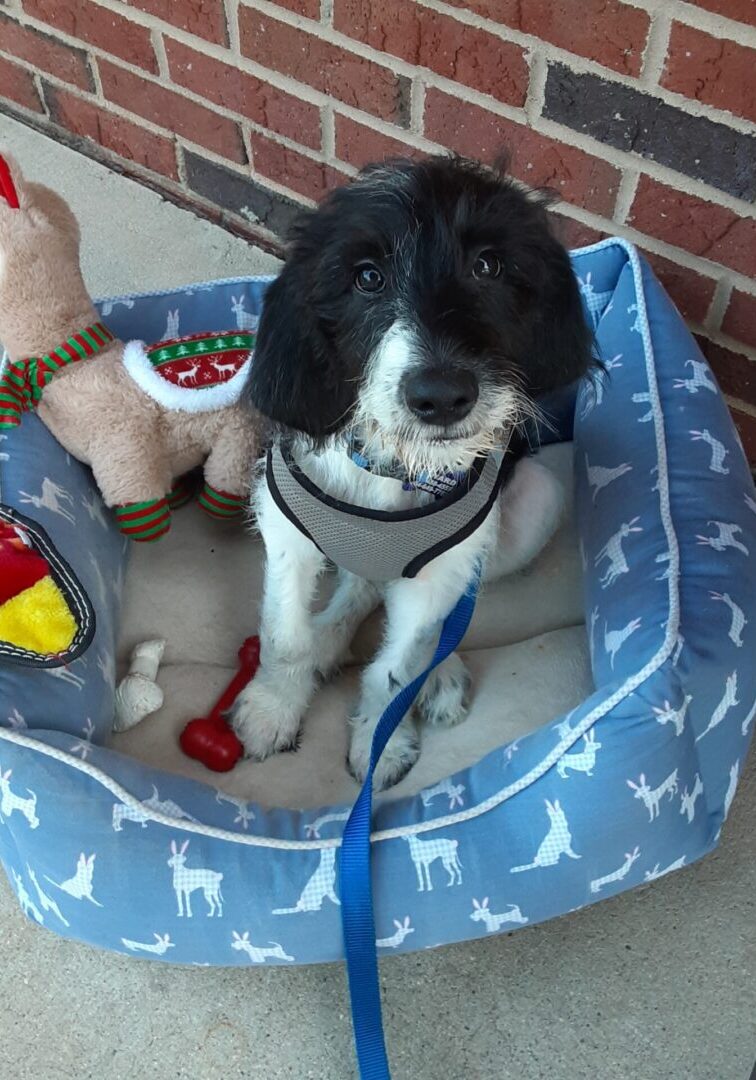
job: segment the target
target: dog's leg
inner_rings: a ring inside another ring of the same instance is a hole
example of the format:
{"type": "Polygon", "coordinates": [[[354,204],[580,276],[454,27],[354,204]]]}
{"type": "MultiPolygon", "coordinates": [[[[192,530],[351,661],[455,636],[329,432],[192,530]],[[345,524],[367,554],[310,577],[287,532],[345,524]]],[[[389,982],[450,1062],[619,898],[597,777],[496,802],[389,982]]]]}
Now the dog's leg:
{"type": "Polygon", "coordinates": [[[380,600],[380,590],[373,584],[346,571],[339,570],[337,586],[326,608],[313,617],[315,634],[316,664],[318,674],[325,679],[329,678],[345,658],[355,632],[364,619],[377,607],[380,600]]]}
{"type": "Polygon", "coordinates": [[[454,653],[430,675],[417,700],[417,711],[421,720],[434,726],[443,727],[452,727],[464,720],[467,713],[472,682],[471,677],[462,659],[457,653],[454,653]]]}
{"type": "Polygon", "coordinates": [[[499,533],[497,542],[490,552],[484,566],[483,579],[491,581],[520,570],[529,564],[548,542],[558,526],[564,507],[564,494],[561,484],[551,472],[531,458],[524,458],[517,465],[511,480],[504,490],[498,502],[499,518],[499,533]]]}
{"type": "Polygon", "coordinates": [[[266,547],[267,558],[261,617],[261,664],[254,679],[238,696],[231,714],[231,721],[249,756],[261,760],[276,752],[293,748],[296,744],[302,719],[315,689],[317,662],[317,646],[311,609],[318,578],[325,564],[324,556],[278,509],[264,487],[258,495],[258,520],[266,547]]]}
{"type": "MultiPolygon", "coordinates": [[[[364,672],[359,700],[353,716],[349,763],[352,772],[358,780],[364,779],[369,761],[370,748],[376,724],[386,707],[399,690],[417,676],[430,661],[437,643],[442,622],[466,587],[474,572],[475,562],[487,542],[491,542],[496,525],[487,523],[460,546],[434,560],[417,578],[391,582],[386,592],[387,627],[384,642],[377,656],[364,672]]],[[[448,678],[442,669],[423,697],[421,712],[438,722],[455,722],[464,715],[465,680],[461,676],[461,661],[449,658],[448,678]],[[434,690],[447,685],[447,680],[459,683],[453,709],[450,695],[436,707],[432,702],[434,690]]],[[[419,739],[413,720],[407,716],[390,739],[375,771],[375,788],[380,790],[399,782],[419,756],[419,739]]]]}

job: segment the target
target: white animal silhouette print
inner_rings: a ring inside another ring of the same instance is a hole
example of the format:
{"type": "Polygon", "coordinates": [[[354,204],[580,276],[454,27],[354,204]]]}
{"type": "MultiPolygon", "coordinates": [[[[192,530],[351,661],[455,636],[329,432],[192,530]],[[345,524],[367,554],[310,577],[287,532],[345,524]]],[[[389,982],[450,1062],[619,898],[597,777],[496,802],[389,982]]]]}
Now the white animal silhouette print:
{"type": "Polygon", "coordinates": [[[555,865],[560,861],[561,856],[565,855],[573,859],[578,859],[582,857],[572,849],[572,837],[565,814],[561,807],[559,800],[552,802],[547,799],[545,803],[550,821],[550,827],[546,836],[539,846],[532,863],[522,865],[510,868],[510,872],[520,872],[536,868],[555,865]]]}
{"type": "Polygon", "coordinates": [[[469,917],[474,921],[482,921],[485,925],[487,933],[493,933],[498,931],[503,924],[510,923],[522,926],[529,921],[527,917],[523,916],[518,905],[510,903],[508,912],[498,913],[492,913],[489,908],[489,900],[486,896],[480,903],[473,898],[473,911],[469,917]]]}
{"type": "Polygon", "coordinates": [[[613,670],[614,664],[615,656],[624,643],[641,625],[642,618],[634,618],[622,628],[617,630],[610,630],[605,622],[604,641],[604,646],[606,654],[610,657],[610,665],[613,670]]]}
{"type": "Polygon", "coordinates": [[[36,829],[40,823],[36,811],[37,798],[36,794],[27,788],[28,798],[19,796],[12,791],[10,785],[10,778],[12,774],[12,768],[0,773],[0,824],[5,824],[5,819],[10,817],[13,812],[17,811],[25,818],[31,829],[36,829]]]}
{"type": "Polygon", "coordinates": [[[223,900],[221,889],[223,874],[206,868],[186,868],[186,853],[190,840],[185,840],[179,850],[175,841],[171,841],[171,857],[166,864],[173,869],[173,886],[177,899],[179,917],[192,917],[190,898],[193,891],[201,889],[208,906],[207,917],[221,917],[223,900]]]}
{"type": "Polygon", "coordinates": [[[736,647],[743,647],[742,632],[748,621],[739,605],[733,601],[728,593],[722,593],[711,590],[709,594],[712,599],[723,602],[729,609],[731,613],[731,624],[728,633],[728,637],[736,647]]]}
{"type": "Polygon", "coordinates": [[[7,725],[13,730],[22,730],[27,728],[27,722],[21,713],[14,707],[11,712],[7,717],[7,725]]]}
{"type": "Polygon", "coordinates": [[[95,733],[95,726],[90,717],[87,717],[86,722],[82,730],[84,737],[73,744],[70,749],[71,753],[80,754],[82,760],[87,760],[92,748],[92,740],[95,733]]]}
{"type": "MultiPolygon", "coordinates": [[[[79,675],[64,667],[57,667],[55,668],[48,668],[44,669],[45,674],[53,678],[59,679],[69,685],[73,686],[81,691],[85,681],[84,677],[79,675]]],[[[84,663],[80,659],[78,663],[84,663]]]]}
{"type": "Polygon", "coordinates": [[[99,907],[104,906],[92,896],[95,854],[88,856],[82,853],[78,856],[76,871],[72,877],[59,883],[46,875],[46,880],[75,899],[85,899],[99,907]]]}
{"type": "Polygon", "coordinates": [[[625,853],[625,860],[619,868],[612,872],[606,875],[590,881],[590,890],[592,894],[598,894],[604,886],[624,879],[629,872],[632,866],[640,856],[640,849],[637,845],[631,853],[625,853]]]}
{"type": "Polygon", "coordinates": [[[158,790],[153,783],[151,796],[140,804],[129,805],[122,803],[117,803],[113,805],[112,826],[115,831],[121,831],[125,820],[140,824],[144,829],[152,817],[142,808],[179,820],[186,820],[197,823],[197,819],[186,812],[172,800],[160,800],[158,790]]]}
{"type": "Polygon", "coordinates": [[[675,871],[684,867],[686,860],[686,856],[684,855],[665,867],[660,869],[659,864],[656,863],[653,869],[644,873],[644,882],[652,882],[662,877],[671,872],[675,871]]]}
{"type": "Polygon", "coordinates": [[[557,734],[560,741],[563,741],[567,739],[573,734],[575,729],[571,725],[571,721],[576,711],[574,708],[566,717],[555,725],[554,729],[557,734]]]}
{"type": "Polygon", "coordinates": [[[669,580],[671,573],[671,556],[669,550],[656,556],[654,560],[656,564],[667,564],[666,568],[660,574],[655,577],[654,581],[660,581],[669,580]]]}
{"type": "Polygon", "coordinates": [[[756,715],[756,701],[742,724],[741,730],[743,736],[747,736],[748,730],[756,715]]]}
{"type": "Polygon", "coordinates": [[[667,723],[672,723],[674,727],[676,736],[680,736],[684,729],[686,717],[689,705],[693,698],[689,694],[685,696],[683,703],[678,709],[674,709],[668,700],[664,701],[663,708],[653,707],[653,711],[658,722],[663,725],[667,723]]]}
{"type": "Polygon", "coordinates": [[[278,915],[320,910],[324,900],[328,899],[337,906],[341,904],[335,890],[336,872],[335,862],[336,848],[326,848],[321,850],[319,865],[306,883],[297,903],[294,907],[274,909],[272,914],[278,915]]]}
{"type": "Polygon", "coordinates": [[[305,826],[306,834],[308,838],[320,838],[320,831],[325,825],[338,822],[344,822],[348,820],[351,810],[341,812],[336,812],[323,815],[305,826]]]}
{"type": "Polygon", "coordinates": [[[131,951],[139,951],[157,955],[164,955],[169,948],[175,948],[175,943],[170,940],[170,935],[154,933],[155,943],[143,943],[121,937],[122,944],[131,951]]]}
{"type": "Polygon", "coordinates": [[[233,375],[237,372],[238,368],[235,363],[223,363],[217,359],[210,362],[217,374],[221,376],[225,374],[233,375]]]}
{"type": "Polygon", "coordinates": [[[115,687],[115,660],[113,654],[106,650],[101,650],[97,656],[97,666],[107,687],[115,687]]]}
{"type": "Polygon", "coordinates": [[[730,709],[740,704],[737,698],[737,671],[733,671],[726,679],[725,690],[722,698],[716,708],[707,727],[702,733],[698,735],[695,741],[698,742],[706,735],[720,724],[729,710],[730,709]]]}
{"type": "Polygon", "coordinates": [[[635,517],[628,522],[622,524],[617,532],[612,535],[608,541],[595,557],[594,564],[597,568],[601,560],[608,559],[608,566],[600,582],[602,588],[606,588],[614,583],[621,574],[627,573],[629,569],[622,546],[622,541],[632,534],[643,532],[642,527],[638,526],[639,517],[635,517]]]}
{"type": "Polygon", "coordinates": [[[93,521],[98,523],[104,530],[108,530],[108,523],[104,515],[104,505],[98,494],[93,490],[90,496],[84,495],[81,498],[81,502],[89,517],[93,521]]]}
{"type": "Polygon", "coordinates": [[[396,948],[403,943],[408,935],[415,932],[410,923],[410,917],[406,915],[403,921],[393,920],[396,931],[391,935],[381,939],[376,939],[376,947],[381,948],[396,948]]]}
{"type": "Polygon", "coordinates": [[[710,471],[723,475],[729,475],[729,467],[724,466],[724,459],[729,452],[719,440],[712,436],[707,429],[700,430],[690,430],[692,441],[704,441],[711,447],[711,458],[709,466],[710,471]]]}
{"type": "Polygon", "coordinates": [[[418,891],[433,891],[431,865],[438,859],[449,876],[447,887],[462,884],[462,866],[458,854],[458,841],[441,838],[422,840],[414,834],[402,836],[409,846],[410,855],[415,866],[418,880],[418,891]]]}
{"type": "MultiPolygon", "coordinates": [[[[646,404],[651,405],[651,396],[650,392],[637,392],[632,395],[632,403],[641,404],[646,404]]],[[[652,421],[654,417],[653,408],[651,406],[644,415],[638,418],[638,423],[644,423],[652,421]]]]}
{"type": "MultiPolygon", "coordinates": [[[[9,461],[11,456],[6,452],[0,452],[0,461],[9,461]]],[[[8,440],[8,436],[4,434],[0,434],[0,442],[8,440]]],[[[0,369],[3,365],[3,360],[0,360],[0,369]]]]}
{"type": "Polygon", "coordinates": [[[101,316],[104,318],[111,314],[115,306],[121,305],[131,310],[134,306],[135,302],[132,298],[125,298],[123,299],[109,299],[103,302],[101,306],[101,316]]]}
{"type": "Polygon", "coordinates": [[[595,650],[596,646],[595,641],[595,632],[597,624],[599,620],[600,614],[598,606],[596,606],[591,610],[589,633],[589,647],[591,658],[595,657],[595,650]]]}
{"type": "Polygon", "coordinates": [[[674,379],[673,388],[685,388],[689,393],[696,394],[699,389],[706,389],[716,393],[717,388],[712,378],[710,369],[706,363],[692,359],[685,361],[685,366],[691,366],[693,369],[693,374],[691,378],[685,379],[674,379]]]}
{"type": "Polygon", "coordinates": [[[627,309],[628,314],[635,312],[635,319],[630,328],[631,332],[642,333],[641,313],[638,304],[631,304],[627,309]]]}
{"type": "Polygon", "coordinates": [[[248,829],[249,822],[255,820],[255,814],[249,806],[247,802],[237,797],[229,795],[221,791],[216,791],[216,802],[221,803],[226,803],[234,807],[237,812],[234,818],[234,824],[241,824],[244,830],[248,829]]]}
{"type": "Polygon", "coordinates": [[[731,766],[729,772],[729,782],[724,801],[724,819],[728,817],[737,788],[739,771],[739,762],[737,759],[731,766]]]}
{"type": "Polygon", "coordinates": [[[45,509],[64,518],[71,523],[75,523],[75,517],[70,508],[73,504],[73,498],[68,492],[46,476],[42,482],[41,493],[37,495],[28,493],[24,491],[19,491],[19,502],[23,504],[29,504],[38,509],[45,509]]]}
{"type": "Polygon", "coordinates": [[[697,798],[704,792],[701,776],[697,773],[695,777],[694,785],[692,790],[689,794],[687,786],[684,788],[681,797],[681,801],[680,814],[687,814],[688,823],[691,824],[695,816],[695,806],[697,798]]]}
{"type": "Polygon", "coordinates": [[[625,463],[612,468],[589,464],[588,453],[585,453],[585,461],[588,484],[592,490],[592,499],[595,504],[599,492],[632,469],[632,465],[625,463]]]}
{"type": "Polygon", "coordinates": [[[584,736],[584,745],[582,750],[565,754],[558,761],[556,766],[558,774],[562,779],[567,779],[567,770],[570,769],[576,772],[582,772],[592,778],[595,765],[597,751],[601,748],[602,744],[596,740],[594,730],[590,729],[584,736]]]}
{"type": "Polygon", "coordinates": [[[519,740],[515,740],[507,745],[504,751],[504,757],[506,764],[510,763],[514,755],[519,749],[519,740]]]}
{"type": "Polygon", "coordinates": [[[187,383],[194,384],[196,383],[196,379],[200,365],[196,361],[193,365],[178,373],[176,379],[178,385],[183,386],[187,383]]]}
{"type": "Polygon", "coordinates": [[[67,928],[70,924],[67,919],[63,916],[55,900],[48,896],[43,890],[40,885],[33,869],[27,864],[27,872],[38,897],[42,911],[51,911],[67,928]]]}
{"type": "Polygon", "coordinates": [[[643,801],[649,812],[649,820],[654,821],[659,815],[660,800],[665,794],[669,794],[670,802],[678,790],[678,770],[674,769],[657,788],[651,789],[646,781],[645,774],[641,773],[638,784],[628,779],[627,784],[634,792],[634,797],[643,801]]]}
{"type": "Polygon", "coordinates": [[[268,947],[255,946],[250,943],[248,930],[240,936],[235,930],[232,934],[232,949],[245,952],[249,957],[252,963],[264,963],[266,959],[273,958],[293,962],[294,958],[286,953],[281,945],[271,941],[268,947]]]}
{"type": "Polygon", "coordinates": [[[99,563],[92,552],[89,552],[89,559],[92,569],[94,584],[100,606],[104,610],[106,609],[109,601],[109,591],[104,579],[99,563]]]}
{"type": "Polygon", "coordinates": [[[167,315],[166,326],[164,331],[162,340],[166,341],[176,339],[179,335],[179,308],[172,310],[168,310],[167,315]]]}
{"type": "Polygon", "coordinates": [[[744,493],[744,499],[748,507],[752,512],[756,513],[756,501],[753,497],[746,493],[744,493]]]}
{"type": "Polygon", "coordinates": [[[748,548],[740,541],[735,539],[736,535],[742,532],[742,528],[736,524],[710,520],[706,524],[717,527],[717,537],[708,537],[698,534],[696,538],[699,544],[706,545],[720,552],[730,548],[738,550],[747,556],[749,552],[748,548]]]}
{"type": "Polygon", "coordinates": [[[671,655],[671,660],[673,667],[678,664],[685,644],[685,640],[682,634],[678,631],[673,651],[671,655]]]}
{"type": "Polygon", "coordinates": [[[243,296],[237,297],[232,296],[231,301],[232,309],[236,319],[237,329],[245,331],[255,331],[259,321],[257,317],[249,313],[245,309],[245,300],[243,296]]]}
{"type": "Polygon", "coordinates": [[[36,906],[28,892],[20,875],[13,869],[12,874],[19,903],[24,914],[34,919],[41,925],[44,925],[44,919],[42,914],[36,906]]]}
{"type": "Polygon", "coordinates": [[[449,810],[453,809],[457,806],[462,806],[464,802],[462,797],[465,789],[464,785],[452,783],[452,779],[448,777],[443,779],[433,786],[421,790],[420,795],[424,807],[430,807],[431,803],[436,796],[441,795],[446,795],[449,800],[449,810]]]}

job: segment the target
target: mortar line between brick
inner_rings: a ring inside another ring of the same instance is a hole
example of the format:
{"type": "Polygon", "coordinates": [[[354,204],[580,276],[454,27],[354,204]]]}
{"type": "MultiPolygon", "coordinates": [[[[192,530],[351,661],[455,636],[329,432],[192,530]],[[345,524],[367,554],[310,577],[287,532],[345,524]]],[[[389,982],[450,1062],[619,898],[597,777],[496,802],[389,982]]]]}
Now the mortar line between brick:
{"type": "Polygon", "coordinates": [[[524,108],[526,117],[531,126],[542,114],[546,90],[546,81],[548,73],[548,67],[545,53],[539,48],[533,48],[530,54],[530,75],[527,95],[524,108]]]}
{"type": "Polygon", "coordinates": [[[322,106],[320,111],[321,117],[321,151],[325,161],[336,161],[335,112],[333,106],[327,104],[322,106]]]}
{"type": "Polygon", "coordinates": [[[44,90],[41,74],[35,72],[32,77],[43,111],[44,116],[48,119],[50,119],[50,113],[44,90]]]}
{"type": "Polygon", "coordinates": [[[409,130],[414,134],[422,136],[424,132],[424,121],[426,90],[426,84],[421,75],[412,80],[410,98],[410,119],[409,130]]]}
{"type": "Polygon", "coordinates": [[[668,50],[672,21],[672,16],[661,10],[653,14],[643,58],[641,74],[638,81],[641,87],[648,89],[658,90],[668,50]]]}
{"type": "Polygon", "coordinates": [[[186,165],[184,153],[184,147],[180,138],[176,137],[174,141],[174,148],[178,175],[181,185],[189,190],[187,180],[186,165]]]}
{"type": "Polygon", "coordinates": [[[636,193],[640,177],[640,170],[631,166],[623,170],[618,189],[613,219],[618,224],[625,224],[636,193]]]}
{"type": "Polygon", "coordinates": [[[229,40],[229,51],[238,56],[240,55],[240,41],[238,17],[239,0],[224,0],[226,21],[229,40]]]}
{"type": "MultiPolygon", "coordinates": [[[[250,0],[245,5],[239,0],[232,0],[237,6],[257,10],[293,27],[304,30],[323,41],[343,48],[399,74],[413,79],[419,70],[425,78],[437,80],[440,87],[502,115],[515,119],[522,119],[523,111],[504,104],[468,87],[371,48],[328,27],[261,0],[250,0]]],[[[162,32],[190,47],[204,52],[209,56],[234,65],[306,100],[317,103],[325,96],[308,85],[256,62],[241,54],[196,36],[154,16],[129,7],[128,18],[148,29],[158,25],[162,32]]],[[[649,89],[641,86],[638,78],[617,72],[587,58],[569,52],[532,35],[526,35],[494,23],[484,25],[493,35],[528,49],[539,49],[547,59],[565,64],[578,73],[593,74],[643,93],[649,89]]],[[[743,118],[656,86],[654,96],[692,116],[703,116],[743,134],[755,134],[756,126],[743,118]]],[[[481,18],[459,8],[449,8],[437,0],[423,0],[423,5],[447,14],[464,23],[481,18]]],[[[40,31],[60,37],[68,43],[82,47],[80,40],[22,13],[22,20],[40,31]]],[[[124,9],[115,6],[115,0],[97,0],[100,5],[123,17],[124,9]]],[[[87,47],[119,62],[126,63],[93,46],[87,47]]],[[[131,68],[143,75],[143,69],[131,68]]]]}
{"type": "Polygon", "coordinates": [[[729,276],[723,276],[718,282],[709,308],[703,322],[703,326],[708,333],[720,331],[723,318],[728,306],[733,289],[733,285],[729,276]]]}
{"type": "Polygon", "coordinates": [[[320,20],[322,25],[326,27],[333,27],[334,0],[321,0],[320,11],[320,20]]]}
{"type": "Polygon", "coordinates": [[[156,27],[151,30],[151,38],[158,64],[159,72],[161,78],[167,81],[170,79],[168,59],[162,32],[156,27]]]}

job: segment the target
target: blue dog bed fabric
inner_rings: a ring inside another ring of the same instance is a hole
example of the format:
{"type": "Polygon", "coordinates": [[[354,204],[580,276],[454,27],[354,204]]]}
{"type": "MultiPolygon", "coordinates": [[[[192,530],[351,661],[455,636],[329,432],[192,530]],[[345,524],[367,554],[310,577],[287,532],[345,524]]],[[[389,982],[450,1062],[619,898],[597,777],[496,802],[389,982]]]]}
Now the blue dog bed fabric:
{"type": "MultiPolygon", "coordinates": [[[[376,927],[383,950],[410,951],[540,922],[687,866],[715,847],[742,770],[756,716],[756,491],[724,401],[676,309],[630,244],[610,240],[574,253],[574,265],[608,373],[562,401],[558,427],[573,442],[585,609],[595,689],[581,705],[450,777],[453,807],[417,795],[380,804],[374,814],[373,867],[376,927]]],[[[0,857],[25,914],[51,930],[111,950],[188,964],[313,963],[343,957],[337,878],[340,838],[349,805],[298,811],[236,802],[204,784],[146,766],[109,748],[115,675],[115,643],[128,549],[98,497],[89,471],[64,453],[34,416],[0,443],[0,503],[38,521],[88,594],[97,616],[93,641],[84,654],[64,668],[30,669],[0,659],[0,857]]],[[[171,312],[179,310],[184,334],[229,324],[228,312],[244,310],[250,327],[258,316],[267,280],[251,278],[105,302],[100,312],[119,336],[160,340],[171,312]]]]}

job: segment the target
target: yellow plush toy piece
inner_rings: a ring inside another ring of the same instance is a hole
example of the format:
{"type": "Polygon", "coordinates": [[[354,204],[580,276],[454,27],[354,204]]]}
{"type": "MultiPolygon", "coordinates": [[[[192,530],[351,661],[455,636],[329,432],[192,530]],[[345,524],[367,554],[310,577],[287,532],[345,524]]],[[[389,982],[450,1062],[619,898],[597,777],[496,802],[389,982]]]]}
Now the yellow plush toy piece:
{"type": "Polygon", "coordinates": [[[46,576],[0,606],[0,639],[19,647],[43,655],[55,654],[64,652],[71,646],[78,628],[61,592],[50,576],[46,576]]]}

